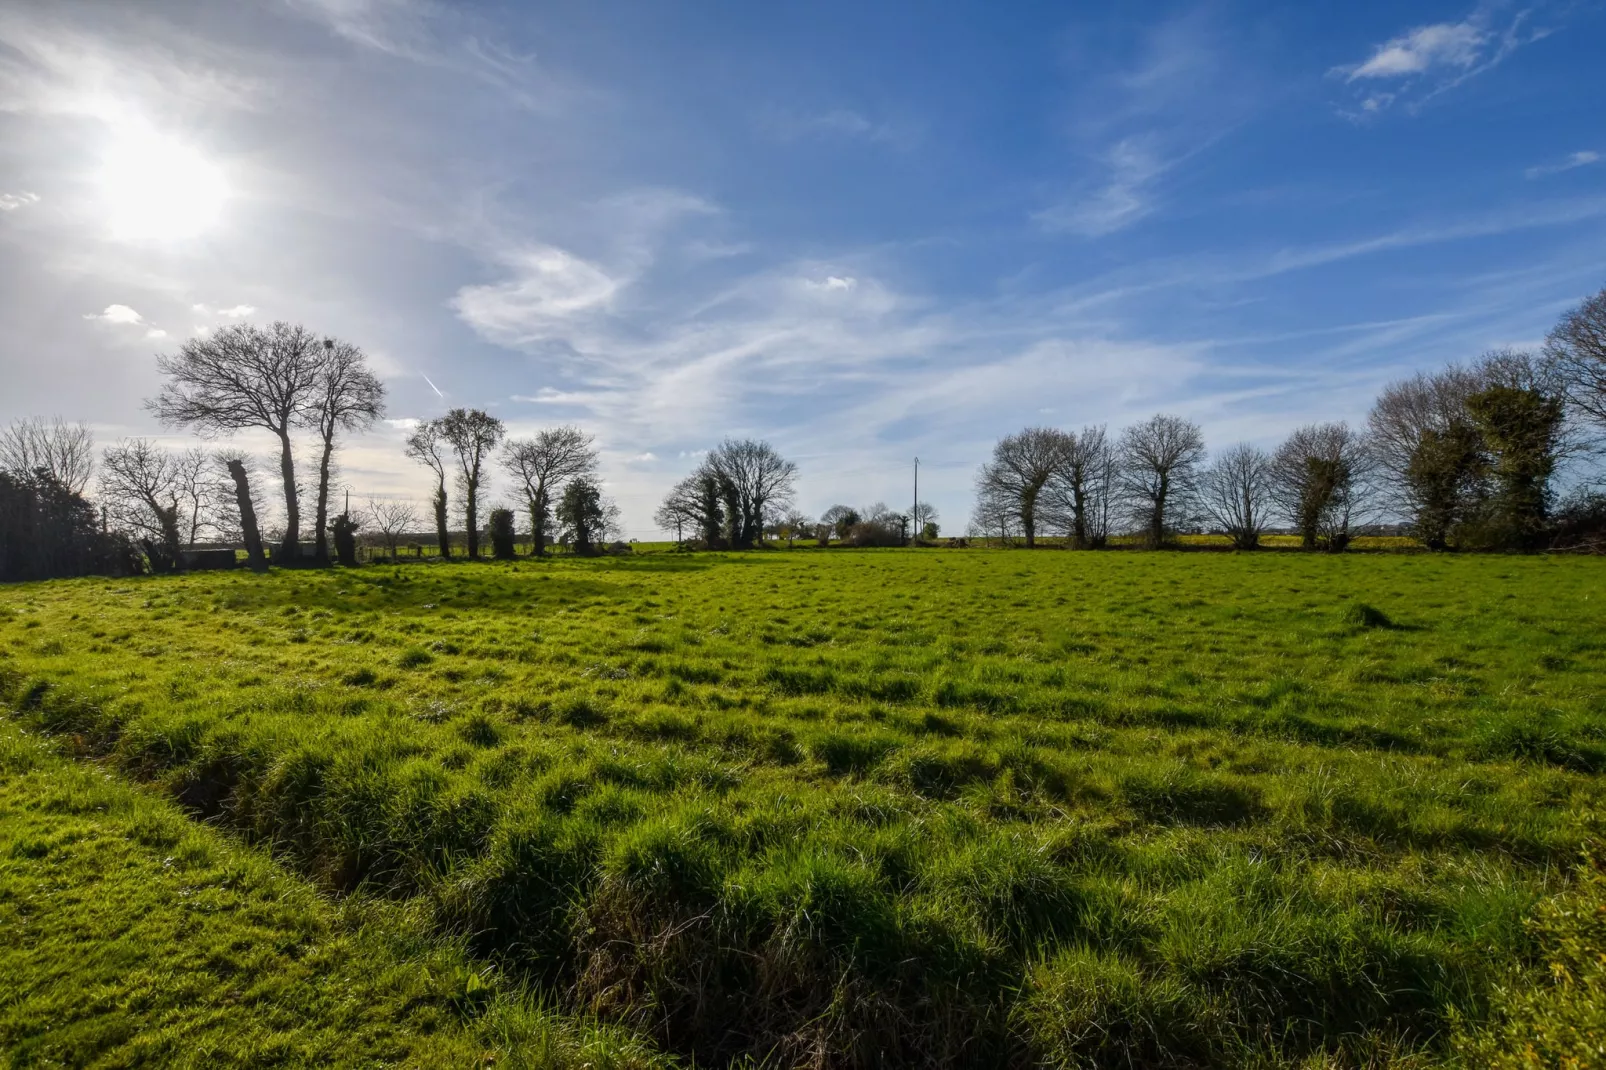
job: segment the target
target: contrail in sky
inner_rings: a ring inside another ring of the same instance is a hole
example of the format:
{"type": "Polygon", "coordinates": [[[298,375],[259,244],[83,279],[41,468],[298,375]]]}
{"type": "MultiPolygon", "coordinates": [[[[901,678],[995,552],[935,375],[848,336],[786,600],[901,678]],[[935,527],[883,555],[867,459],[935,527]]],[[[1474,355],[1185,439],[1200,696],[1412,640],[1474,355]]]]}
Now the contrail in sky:
{"type": "Polygon", "coordinates": [[[427,375],[421,372],[421,376],[425,379],[426,382],[443,401],[445,396],[427,375]]]}

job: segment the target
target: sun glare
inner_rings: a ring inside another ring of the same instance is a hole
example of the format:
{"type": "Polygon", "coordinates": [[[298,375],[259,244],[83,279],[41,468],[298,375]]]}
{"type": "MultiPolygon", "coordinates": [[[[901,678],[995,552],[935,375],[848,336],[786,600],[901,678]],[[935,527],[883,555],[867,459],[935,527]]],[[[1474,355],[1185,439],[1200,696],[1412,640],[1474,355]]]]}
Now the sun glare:
{"type": "Polygon", "coordinates": [[[112,234],[123,239],[178,239],[196,236],[217,221],[228,191],[221,169],[193,149],[177,141],[146,129],[122,132],[104,156],[100,182],[112,234]]]}

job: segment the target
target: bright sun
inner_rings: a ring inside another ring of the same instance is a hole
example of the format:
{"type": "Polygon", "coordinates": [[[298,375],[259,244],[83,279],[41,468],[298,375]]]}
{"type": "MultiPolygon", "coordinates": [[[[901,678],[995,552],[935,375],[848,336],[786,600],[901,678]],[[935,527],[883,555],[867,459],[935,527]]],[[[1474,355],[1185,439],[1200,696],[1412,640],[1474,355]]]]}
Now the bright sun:
{"type": "Polygon", "coordinates": [[[112,232],[117,237],[127,239],[164,239],[192,237],[208,228],[218,219],[228,190],[221,170],[194,150],[177,141],[148,130],[123,130],[105,155],[99,178],[112,232]]]}

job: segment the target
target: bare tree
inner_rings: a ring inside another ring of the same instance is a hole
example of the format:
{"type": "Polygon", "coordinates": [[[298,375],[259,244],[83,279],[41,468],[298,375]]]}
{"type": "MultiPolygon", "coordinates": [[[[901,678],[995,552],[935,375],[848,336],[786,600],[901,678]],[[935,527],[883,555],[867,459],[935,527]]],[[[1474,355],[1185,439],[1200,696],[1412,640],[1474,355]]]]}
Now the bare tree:
{"type": "Polygon", "coordinates": [[[328,505],[331,470],[337,435],[342,431],[354,432],[368,429],[384,413],[384,385],[367,369],[365,353],[354,345],[325,337],[316,355],[316,378],[300,414],[302,424],[318,434],[321,446],[314,526],[316,562],[325,565],[329,564],[328,505]]]}
{"type": "Polygon", "coordinates": [[[783,458],[768,442],[727,439],[708,455],[705,466],[720,484],[729,526],[731,546],[737,549],[750,548],[761,539],[765,520],[771,512],[786,509],[791,503],[797,468],[794,463],[783,458]]]}
{"type": "Polygon", "coordinates": [[[940,518],[936,507],[928,502],[919,501],[914,504],[911,513],[911,523],[917,533],[923,533],[928,525],[936,525],[940,518]]]}
{"type": "Polygon", "coordinates": [[[177,571],[182,563],[182,539],[179,524],[179,502],[180,473],[174,457],[148,439],[124,439],[104,451],[101,462],[100,498],[110,517],[121,527],[140,538],[155,571],[177,571]]]}
{"type": "Polygon", "coordinates": [[[1076,433],[1066,433],[1057,466],[1041,493],[1038,509],[1046,522],[1066,531],[1068,545],[1078,549],[1102,547],[1108,541],[1115,472],[1113,455],[1103,426],[1089,426],[1076,433]]]}
{"type": "Polygon", "coordinates": [[[264,428],[279,438],[281,448],[280,467],[285,499],[285,524],[280,559],[289,563],[299,556],[300,518],[291,433],[317,385],[321,342],[303,326],[277,322],[265,329],[247,324],[234,325],[185,342],[177,355],[158,357],[158,367],[169,379],[157,397],[146,404],[166,425],[190,427],[207,436],[230,435],[247,428],[264,428]]]}
{"type": "Polygon", "coordinates": [[[450,545],[447,482],[447,459],[445,451],[449,447],[442,433],[442,426],[440,420],[427,420],[418,424],[407,438],[405,448],[407,456],[428,468],[435,475],[436,487],[430,501],[434,516],[440,556],[444,559],[450,558],[450,545]]]}
{"type": "Polygon", "coordinates": [[[1201,475],[1199,501],[1205,513],[1231,537],[1235,548],[1245,550],[1257,548],[1272,502],[1271,457],[1251,444],[1239,444],[1223,452],[1201,475]]]}
{"type": "Polygon", "coordinates": [[[451,410],[438,421],[440,437],[450,445],[456,456],[458,467],[457,477],[464,500],[465,532],[467,553],[472,560],[479,557],[478,507],[486,478],[484,468],[486,458],[504,436],[503,422],[480,410],[457,408],[451,410]]]}
{"type": "Polygon", "coordinates": [[[1278,512],[1300,535],[1303,549],[1311,550],[1324,546],[1330,550],[1342,550],[1348,544],[1350,523],[1364,499],[1373,455],[1363,438],[1343,422],[1305,425],[1293,431],[1273,455],[1271,466],[1271,495],[1278,512]]]}
{"type": "Polygon", "coordinates": [[[543,556],[555,501],[560,495],[562,486],[571,479],[593,475],[597,469],[598,459],[593,437],[573,425],[540,430],[532,439],[508,439],[502,450],[502,462],[518,479],[523,487],[531,519],[532,555],[543,556]]]}
{"type": "Polygon", "coordinates": [[[1036,427],[1003,438],[995,446],[992,458],[978,473],[978,493],[1006,507],[1018,522],[1028,548],[1033,548],[1041,520],[1040,507],[1044,489],[1061,469],[1066,455],[1072,444],[1071,437],[1056,429],[1036,427]]]}
{"type": "Polygon", "coordinates": [[[179,514],[180,530],[186,545],[193,546],[200,541],[201,530],[214,526],[213,519],[216,499],[215,470],[212,459],[200,448],[193,447],[171,455],[179,514]]]}
{"type": "Polygon", "coordinates": [[[1178,513],[1190,505],[1197,486],[1198,467],[1205,455],[1203,435],[1198,425],[1173,415],[1159,414],[1142,423],[1124,429],[1119,446],[1121,492],[1151,547],[1161,545],[1176,522],[1178,513]]]}
{"type": "Polygon", "coordinates": [[[1573,408],[1606,432],[1606,288],[1566,314],[1548,336],[1544,352],[1573,408]]]}
{"type": "Polygon", "coordinates": [[[93,470],[93,436],[88,427],[81,423],[68,424],[59,416],[48,422],[38,418],[20,418],[0,432],[0,470],[24,479],[31,478],[37,470],[44,470],[59,484],[74,494],[82,495],[88,484],[93,470]]]}
{"type": "Polygon", "coordinates": [[[385,542],[388,555],[392,560],[396,559],[398,540],[419,522],[417,514],[411,503],[403,501],[388,501],[369,498],[368,503],[368,519],[381,534],[385,542]]]}
{"type": "Polygon", "coordinates": [[[977,497],[968,528],[969,535],[988,538],[996,536],[1002,545],[1007,545],[1019,526],[1018,501],[985,483],[979,483],[977,497]]]}

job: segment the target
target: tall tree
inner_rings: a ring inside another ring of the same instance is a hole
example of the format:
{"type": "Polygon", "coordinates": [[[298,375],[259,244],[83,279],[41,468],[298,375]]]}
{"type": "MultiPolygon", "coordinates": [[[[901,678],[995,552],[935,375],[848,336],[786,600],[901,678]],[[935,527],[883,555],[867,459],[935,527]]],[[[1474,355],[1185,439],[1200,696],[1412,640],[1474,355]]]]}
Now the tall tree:
{"type": "Polygon", "coordinates": [[[481,556],[478,524],[478,506],[485,482],[485,460],[503,438],[504,428],[502,421],[480,410],[455,408],[439,419],[440,435],[451,447],[456,457],[458,482],[464,498],[466,552],[472,560],[481,556]]]}
{"type": "Polygon", "coordinates": [[[748,549],[761,539],[765,518],[770,512],[784,509],[791,503],[797,469],[794,463],[784,458],[768,443],[763,441],[727,439],[709,454],[704,467],[719,481],[726,504],[732,548],[748,549]]]}
{"type": "Polygon", "coordinates": [[[93,434],[83,423],[68,423],[59,416],[48,422],[37,418],[20,418],[0,432],[0,469],[21,478],[30,478],[38,471],[44,471],[58,484],[74,495],[82,495],[88,485],[93,466],[93,434]]]}
{"type": "Polygon", "coordinates": [[[291,433],[317,385],[321,342],[307,328],[277,321],[266,329],[247,324],[234,325],[185,342],[176,355],[158,357],[158,368],[169,378],[157,397],[146,404],[166,425],[191,427],[205,436],[230,435],[247,428],[263,428],[280,440],[280,470],[284,488],[286,524],[279,560],[293,563],[299,556],[300,518],[291,433]]]}
{"type": "Polygon", "coordinates": [[[450,544],[447,481],[447,445],[439,419],[420,422],[409,434],[405,444],[406,455],[429,469],[435,477],[436,487],[431,499],[440,555],[443,560],[450,558],[450,544]]]}
{"type": "Polygon", "coordinates": [[[1495,489],[1488,504],[1493,537],[1497,542],[1517,548],[1533,548],[1541,539],[1551,504],[1551,482],[1556,466],[1564,414],[1563,399],[1534,386],[1525,387],[1494,383],[1468,397],[1468,410],[1489,454],[1489,473],[1495,489]]]}
{"type": "Polygon", "coordinates": [[[1586,419],[1606,432],[1606,288],[1566,314],[1549,334],[1544,351],[1572,406],[1586,419]]]}
{"type": "Polygon", "coordinates": [[[103,452],[100,476],[100,498],[110,517],[124,530],[134,535],[145,548],[153,571],[177,572],[182,565],[182,539],[179,516],[181,473],[175,458],[150,440],[137,438],[123,440],[103,452]]]}
{"type": "Polygon", "coordinates": [[[1369,469],[1369,454],[1364,440],[1343,422],[1305,425],[1293,431],[1273,455],[1271,466],[1271,494],[1278,511],[1300,535],[1303,549],[1313,550],[1322,545],[1331,550],[1341,550],[1347,545],[1350,520],[1360,501],[1369,469]]]}
{"type": "Polygon", "coordinates": [[[1246,442],[1230,448],[1220,455],[1201,476],[1199,501],[1204,511],[1231,537],[1234,547],[1241,550],[1255,549],[1265,528],[1272,499],[1271,456],[1246,442]]]}
{"type": "Polygon", "coordinates": [[[319,436],[320,446],[319,473],[314,526],[315,536],[315,558],[319,564],[329,564],[328,505],[331,470],[338,433],[366,430],[383,415],[385,391],[381,382],[368,370],[364,353],[355,345],[326,338],[316,353],[316,379],[301,412],[301,422],[319,436]]]}
{"type": "Polygon", "coordinates": [[[1468,419],[1455,418],[1441,427],[1431,426],[1422,430],[1404,474],[1403,483],[1412,505],[1413,526],[1418,538],[1431,550],[1442,550],[1447,547],[1457,527],[1473,517],[1482,507],[1486,486],[1485,478],[1487,466],[1481,435],[1468,419]]]}
{"type": "Polygon", "coordinates": [[[1179,512],[1191,503],[1196,488],[1199,465],[1205,454],[1204,437],[1198,425],[1173,415],[1160,414],[1122,431],[1119,448],[1121,489],[1149,544],[1157,547],[1166,540],[1179,512]]]}
{"type": "Polygon", "coordinates": [[[1028,548],[1033,548],[1041,520],[1040,505],[1044,489],[1062,467],[1067,452],[1071,447],[1070,437],[1058,429],[1035,427],[1001,439],[995,446],[991,460],[983,466],[978,476],[978,493],[1006,507],[1018,522],[1028,548]]]}
{"type": "Polygon", "coordinates": [[[1081,549],[1102,547],[1108,539],[1116,472],[1113,453],[1104,426],[1089,426],[1076,433],[1066,432],[1058,465],[1042,492],[1038,509],[1048,521],[1066,531],[1068,546],[1081,549]]]}
{"type": "Polygon", "coordinates": [[[554,500],[568,480],[595,474],[598,460],[593,438],[576,426],[564,426],[542,430],[530,439],[509,439],[502,448],[503,464],[512,472],[522,485],[531,519],[532,555],[544,555],[554,500]]]}

